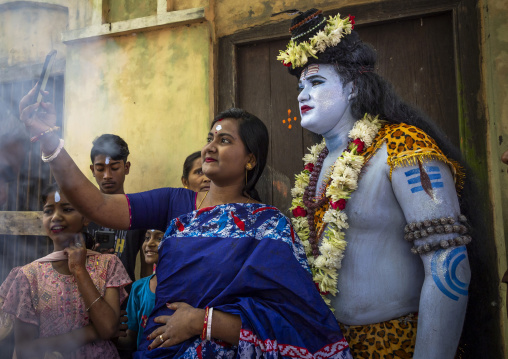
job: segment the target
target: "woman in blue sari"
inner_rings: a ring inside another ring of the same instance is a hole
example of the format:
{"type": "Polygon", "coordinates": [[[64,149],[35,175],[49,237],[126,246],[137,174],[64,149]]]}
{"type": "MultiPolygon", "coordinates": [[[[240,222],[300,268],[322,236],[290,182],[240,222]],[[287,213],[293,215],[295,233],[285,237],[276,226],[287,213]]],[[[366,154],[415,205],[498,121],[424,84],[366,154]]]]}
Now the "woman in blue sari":
{"type": "Polygon", "coordinates": [[[20,103],[21,117],[33,134],[46,133],[40,138],[45,159],[51,158],[50,164],[57,182],[70,201],[87,217],[104,226],[121,229],[152,228],[167,230],[159,250],[158,281],[155,307],[147,322],[144,333],[148,336],[135,353],[135,358],[280,358],[351,358],[348,347],[332,314],[323,301],[312,280],[301,242],[295,234],[288,219],[275,208],[260,203],[254,188],[265,166],[268,149],[268,133],[263,123],[256,117],[241,110],[232,109],[218,115],[212,123],[207,142],[202,151],[203,171],[211,180],[209,192],[197,194],[188,190],[165,188],[126,196],[101,194],[83,175],[63,148],[62,142],[49,129],[54,122],[54,111],[50,105],[43,104],[44,111],[35,112],[35,106],[26,106],[35,95],[33,89],[20,103]]]}

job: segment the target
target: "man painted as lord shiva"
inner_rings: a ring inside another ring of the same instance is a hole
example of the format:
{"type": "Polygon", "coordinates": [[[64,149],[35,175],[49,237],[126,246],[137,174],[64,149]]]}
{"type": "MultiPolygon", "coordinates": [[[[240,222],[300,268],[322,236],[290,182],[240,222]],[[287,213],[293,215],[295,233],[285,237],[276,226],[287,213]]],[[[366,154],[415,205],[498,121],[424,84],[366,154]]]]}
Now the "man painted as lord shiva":
{"type": "Polygon", "coordinates": [[[465,245],[471,241],[465,217],[461,213],[457,194],[463,186],[464,172],[459,162],[460,154],[424,115],[402,101],[387,82],[374,72],[376,57],[374,50],[362,41],[353,29],[354,17],[333,16],[326,18],[314,8],[294,18],[291,29],[292,39],[278,57],[299,80],[299,103],[303,127],[323,136],[323,142],[312,147],[304,158],[305,168],[296,178],[292,204],[294,226],[305,245],[314,278],[325,300],[332,307],[356,358],[454,358],[463,325],[468,296],[470,269],[465,245]]]}

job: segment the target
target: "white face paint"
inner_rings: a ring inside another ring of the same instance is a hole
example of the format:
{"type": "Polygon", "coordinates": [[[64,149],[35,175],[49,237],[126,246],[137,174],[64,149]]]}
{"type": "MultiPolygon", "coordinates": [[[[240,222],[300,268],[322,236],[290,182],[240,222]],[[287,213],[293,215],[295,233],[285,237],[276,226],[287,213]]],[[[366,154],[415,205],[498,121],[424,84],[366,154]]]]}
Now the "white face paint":
{"type": "Polygon", "coordinates": [[[106,166],[107,165],[110,163],[111,159],[110,157],[106,157],[105,162],[106,166]]]}
{"type": "Polygon", "coordinates": [[[301,126],[315,133],[323,135],[333,129],[340,121],[349,108],[349,102],[348,97],[351,92],[352,85],[349,84],[343,88],[342,80],[332,65],[326,64],[312,65],[305,68],[300,79],[299,84],[300,93],[298,98],[302,120],[301,126]]]}
{"type": "Polygon", "coordinates": [[[222,128],[222,127],[220,124],[216,126],[216,131],[220,131],[222,128]]]}
{"type": "Polygon", "coordinates": [[[58,203],[61,199],[60,195],[58,191],[56,191],[55,194],[55,202],[58,203]]]}

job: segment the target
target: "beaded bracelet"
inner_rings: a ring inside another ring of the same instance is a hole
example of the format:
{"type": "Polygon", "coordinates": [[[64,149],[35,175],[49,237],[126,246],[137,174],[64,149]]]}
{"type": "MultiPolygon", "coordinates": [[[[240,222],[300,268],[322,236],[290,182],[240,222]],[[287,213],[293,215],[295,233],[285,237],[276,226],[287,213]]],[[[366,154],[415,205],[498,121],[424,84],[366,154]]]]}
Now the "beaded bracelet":
{"type": "Polygon", "coordinates": [[[44,131],[39,134],[32,137],[31,137],[30,141],[33,143],[37,142],[40,138],[47,134],[60,129],[60,127],[56,126],[50,128],[45,131],[44,131]]]}
{"type": "Polygon", "coordinates": [[[472,238],[468,235],[466,236],[459,236],[455,238],[446,240],[442,240],[438,243],[432,244],[427,243],[419,246],[415,246],[410,250],[414,254],[424,254],[434,250],[441,249],[446,249],[450,247],[466,245],[472,241],[472,238]]]}
{"type": "Polygon", "coordinates": [[[205,309],[204,323],[203,327],[202,336],[201,334],[201,339],[204,340],[206,339],[206,335],[208,326],[208,320],[209,308],[208,305],[205,309]]]}
{"type": "Polygon", "coordinates": [[[90,312],[89,311],[94,304],[104,296],[101,295],[93,301],[87,309],[86,307],[86,312],[90,312]]]}
{"type": "Polygon", "coordinates": [[[207,322],[206,340],[209,341],[211,340],[211,333],[212,319],[213,307],[209,309],[208,317],[207,322]]]}
{"type": "Polygon", "coordinates": [[[411,242],[417,239],[424,238],[430,235],[439,234],[458,233],[463,235],[467,233],[468,230],[466,226],[467,220],[465,216],[461,214],[458,217],[458,221],[465,224],[456,224],[454,217],[444,217],[430,220],[426,220],[422,222],[413,222],[405,226],[404,231],[405,232],[404,239],[411,242]]]}
{"type": "Polygon", "coordinates": [[[52,154],[48,155],[41,154],[43,155],[41,157],[43,162],[50,162],[54,160],[59,154],[63,148],[64,144],[64,140],[62,139],[59,140],[59,144],[58,146],[52,154]]]}

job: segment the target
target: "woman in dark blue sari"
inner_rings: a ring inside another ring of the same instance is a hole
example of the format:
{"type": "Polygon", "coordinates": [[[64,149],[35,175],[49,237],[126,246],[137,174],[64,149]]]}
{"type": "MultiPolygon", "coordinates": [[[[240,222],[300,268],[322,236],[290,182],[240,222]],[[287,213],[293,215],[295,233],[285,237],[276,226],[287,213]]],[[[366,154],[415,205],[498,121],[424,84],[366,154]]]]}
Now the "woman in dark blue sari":
{"type": "Polygon", "coordinates": [[[333,315],[321,298],[312,280],[303,248],[288,219],[275,208],[260,203],[254,188],[265,166],[268,149],[268,131],[257,117],[237,109],[229,110],[215,117],[208,135],[208,142],[202,150],[203,171],[211,180],[209,192],[196,194],[188,190],[166,188],[126,196],[101,194],[78,169],[53,131],[48,131],[55,119],[52,106],[44,104],[45,112],[34,112],[35,107],[27,105],[35,94],[33,90],[20,102],[21,118],[34,134],[45,133],[41,140],[42,149],[63,192],[79,211],[95,222],[108,227],[121,229],[152,228],[166,230],[165,237],[159,249],[158,282],[155,305],[144,332],[147,337],[135,354],[135,358],[280,358],[351,358],[348,346],[333,315]]]}

